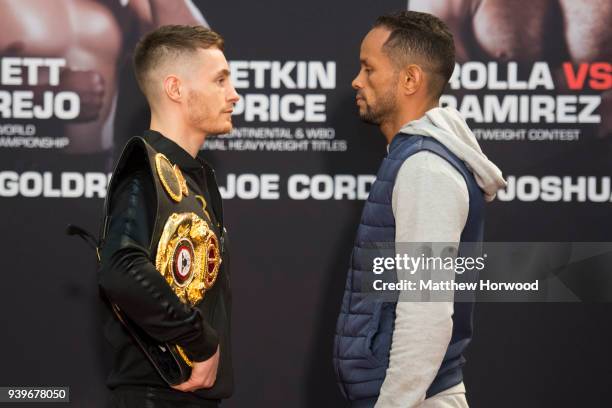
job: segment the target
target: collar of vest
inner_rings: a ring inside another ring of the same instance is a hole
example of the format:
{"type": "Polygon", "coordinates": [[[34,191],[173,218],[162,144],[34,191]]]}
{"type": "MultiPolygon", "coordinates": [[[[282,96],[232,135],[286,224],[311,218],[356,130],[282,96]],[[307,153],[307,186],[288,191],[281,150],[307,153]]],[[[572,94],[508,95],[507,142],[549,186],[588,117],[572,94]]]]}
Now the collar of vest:
{"type": "Polygon", "coordinates": [[[413,139],[412,142],[415,142],[419,136],[415,135],[408,134],[402,133],[398,133],[393,138],[388,148],[388,152],[390,153],[404,142],[408,140],[413,139]]]}

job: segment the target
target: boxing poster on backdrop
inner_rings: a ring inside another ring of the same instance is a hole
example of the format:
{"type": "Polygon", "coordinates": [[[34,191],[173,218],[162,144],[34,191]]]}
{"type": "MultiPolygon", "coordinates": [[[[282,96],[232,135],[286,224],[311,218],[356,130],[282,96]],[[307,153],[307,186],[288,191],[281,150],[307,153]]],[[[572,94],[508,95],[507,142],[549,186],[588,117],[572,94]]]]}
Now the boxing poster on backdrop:
{"type": "Polygon", "coordinates": [[[500,201],[579,203],[610,203],[610,139],[612,135],[612,76],[610,31],[605,19],[610,16],[610,7],[594,1],[516,2],[512,5],[488,1],[437,0],[431,1],[409,0],[408,9],[433,13],[446,22],[454,33],[457,52],[457,64],[446,94],[440,104],[458,109],[467,121],[486,152],[497,159],[507,173],[508,186],[498,197],[500,201]]]}

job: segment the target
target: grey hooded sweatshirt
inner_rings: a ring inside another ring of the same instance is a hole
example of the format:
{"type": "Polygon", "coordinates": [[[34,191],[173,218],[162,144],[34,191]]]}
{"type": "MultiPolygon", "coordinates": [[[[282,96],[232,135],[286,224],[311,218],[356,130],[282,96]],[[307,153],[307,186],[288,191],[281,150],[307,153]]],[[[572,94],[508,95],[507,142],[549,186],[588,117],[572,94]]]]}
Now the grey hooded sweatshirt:
{"type": "MultiPolygon", "coordinates": [[[[453,302],[398,302],[389,365],[376,407],[400,407],[437,406],[434,400],[448,404],[442,406],[467,407],[464,385],[460,384],[425,401],[426,392],[435,377],[440,366],[451,338],[453,302]]],[[[458,243],[467,219],[469,208],[469,196],[466,183],[460,173],[444,159],[431,152],[423,151],[410,156],[400,168],[395,182],[392,199],[392,206],[396,224],[396,242],[431,242],[458,243]]],[[[456,109],[438,107],[430,110],[421,118],[405,125],[399,132],[435,138],[463,161],[472,172],[487,201],[493,200],[498,190],[506,185],[499,168],[484,155],[475,137],[456,109]]]]}

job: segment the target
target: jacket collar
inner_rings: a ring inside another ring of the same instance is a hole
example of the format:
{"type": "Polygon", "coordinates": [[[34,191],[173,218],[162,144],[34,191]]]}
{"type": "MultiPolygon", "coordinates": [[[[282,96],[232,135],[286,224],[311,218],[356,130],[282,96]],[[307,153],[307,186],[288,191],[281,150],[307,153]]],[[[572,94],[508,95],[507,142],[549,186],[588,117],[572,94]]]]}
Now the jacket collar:
{"type": "Polygon", "coordinates": [[[157,151],[164,154],[169,159],[171,163],[178,165],[183,170],[201,170],[203,166],[198,158],[194,158],[186,151],[173,141],[164,136],[159,132],[152,130],[146,130],[143,134],[145,140],[157,151]]]}

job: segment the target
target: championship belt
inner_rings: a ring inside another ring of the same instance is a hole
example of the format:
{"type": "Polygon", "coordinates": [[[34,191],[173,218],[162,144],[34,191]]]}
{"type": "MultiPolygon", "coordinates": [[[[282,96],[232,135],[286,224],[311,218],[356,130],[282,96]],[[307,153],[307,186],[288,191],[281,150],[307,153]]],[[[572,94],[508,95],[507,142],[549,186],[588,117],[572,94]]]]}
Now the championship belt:
{"type": "MultiPolygon", "coordinates": [[[[205,295],[206,291],[212,288],[216,280],[222,260],[218,240],[216,235],[207,222],[194,213],[174,213],[167,220],[158,244],[155,266],[180,300],[184,303],[193,306],[201,302],[205,295]]],[[[193,364],[180,346],[175,345],[178,355],[190,368],[193,364]]]]}
{"type": "MultiPolygon", "coordinates": [[[[193,212],[171,213],[167,219],[158,242],[155,263],[156,269],[164,278],[181,302],[193,307],[203,300],[207,290],[212,288],[217,278],[222,261],[219,240],[209,223],[193,212]]],[[[159,355],[154,359],[147,355],[157,370],[168,384],[173,385],[186,381],[189,377],[193,363],[179,345],[167,343],[157,347],[154,352],[163,351],[163,355],[159,355]]],[[[186,181],[178,166],[172,165],[165,155],[157,153],[154,158],[156,173],[162,187],[173,202],[180,203],[189,193],[186,181]]],[[[210,219],[203,196],[195,196],[196,202],[202,209],[206,217],[210,219]]]]}
{"type": "MultiPolygon", "coordinates": [[[[158,243],[155,264],[156,268],[161,274],[177,296],[183,303],[194,306],[203,300],[207,290],[212,288],[217,278],[222,261],[221,249],[226,238],[225,229],[223,229],[220,243],[218,237],[208,223],[193,212],[177,212],[170,215],[167,219],[158,243]]],[[[175,344],[158,342],[145,332],[122,311],[117,304],[113,303],[102,290],[101,294],[115,315],[164,381],[171,386],[180,384],[189,379],[193,364],[181,347],[175,344]]],[[[162,153],[156,153],[154,158],[155,168],[160,184],[173,202],[180,203],[189,193],[186,181],[177,166],[172,164],[162,153]]],[[[79,235],[95,249],[98,262],[100,262],[99,249],[103,240],[98,241],[90,234],[77,226],[69,226],[66,232],[70,235],[79,235]]],[[[210,221],[204,198],[200,196],[194,196],[196,204],[194,208],[202,208],[205,217],[210,221]]],[[[105,206],[104,232],[108,221],[108,200],[105,206]]]]}

